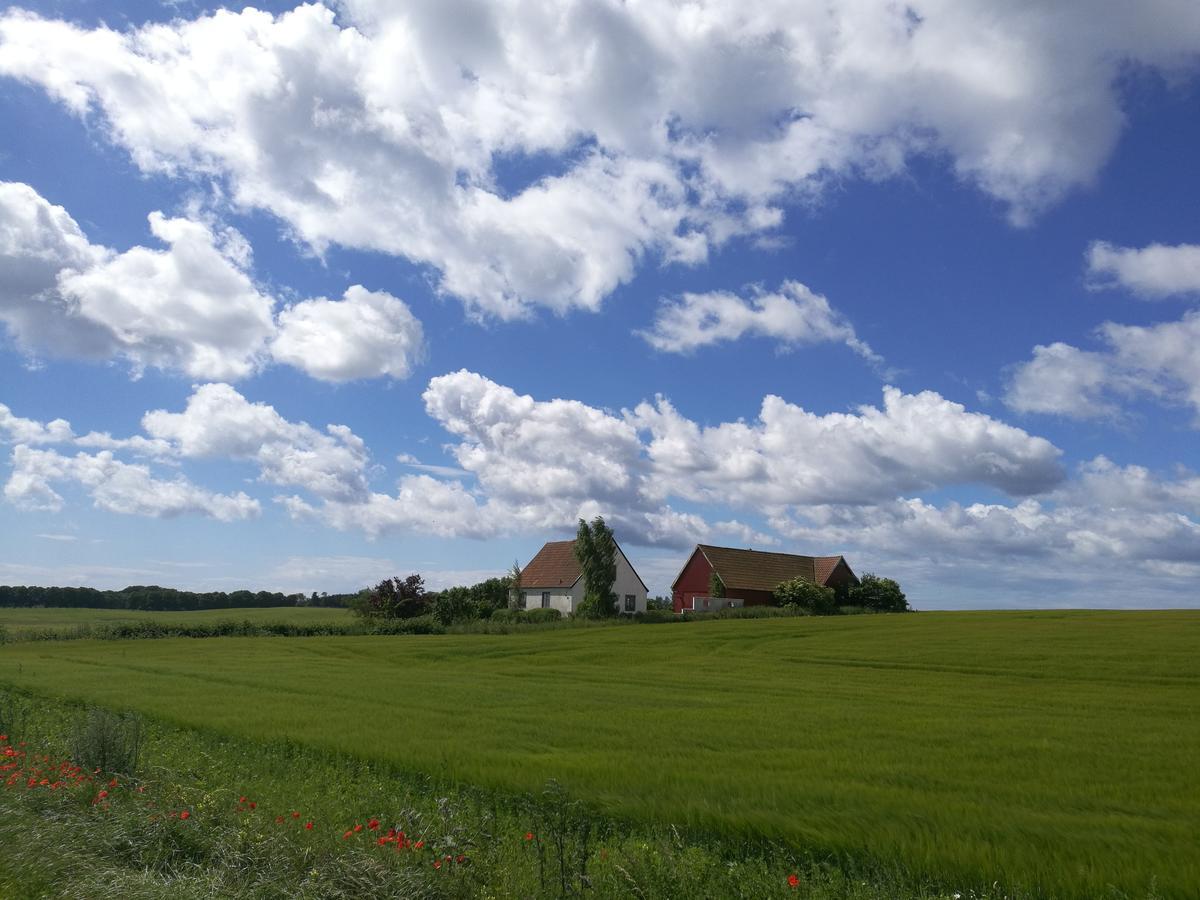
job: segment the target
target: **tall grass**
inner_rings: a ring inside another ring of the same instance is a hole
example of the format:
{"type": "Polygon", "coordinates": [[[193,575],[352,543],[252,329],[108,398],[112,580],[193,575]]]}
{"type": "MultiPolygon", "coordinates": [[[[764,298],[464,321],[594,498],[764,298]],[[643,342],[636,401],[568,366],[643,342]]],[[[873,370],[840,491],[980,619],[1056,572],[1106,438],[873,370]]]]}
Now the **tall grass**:
{"type": "MultiPolygon", "coordinates": [[[[144,897],[358,898],[553,897],[792,897],[807,900],[948,900],[956,890],[910,883],[904,870],[837,865],[776,846],[724,840],[693,841],[674,828],[634,826],[604,817],[551,781],[532,795],[514,795],[438,784],[340,755],[322,754],[282,742],[259,744],[155,725],[147,731],[149,760],[142,778],[94,770],[60,758],[73,719],[105,714],[38,701],[23,741],[5,734],[0,747],[8,752],[0,798],[0,896],[140,899],[144,897]]],[[[986,890],[977,896],[999,900],[999,890],[986,890]]]]}
{"type": "Polygon", "coordinates": [[[1145,893],[1156,883],[1165,896],[1194,896],[1200,883],[1200,861],[1193,852],[1200,829],[1200,787],[1193,775],[1199,743],[1200,613],[938,614],[720,621],[693,628],[620,627],[532,631],[523,636],[437,635],[417,640],[318,638],[282,642],[257,639],[9,645],[0,652],[0,682],[116,707],[129,706],[157,719],[259,742],[286,739],[319,752],[351,755],[369,764],[514,793],[537,793],[550,777],[601,814],[747,842],[774,841],[843,859],[871,860],[944,884],[1006,887],[1071,898],[1145,893]]]}

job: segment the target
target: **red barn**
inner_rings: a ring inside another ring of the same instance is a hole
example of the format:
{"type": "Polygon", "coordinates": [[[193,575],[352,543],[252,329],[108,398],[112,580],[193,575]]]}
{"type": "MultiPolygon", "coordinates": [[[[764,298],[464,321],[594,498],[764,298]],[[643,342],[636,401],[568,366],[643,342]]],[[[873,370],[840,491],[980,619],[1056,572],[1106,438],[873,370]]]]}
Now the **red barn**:
{"type": "Polygon", "coordinates": [[[703,545],[698,544],[673,584],[673,607],[676,612],[717,608],[717,603],[704,604],[703,599],[712,597],[710,579],[715,572],[724,584],[726,601],[742,601],[726,605],[767,605],[773,603],[773,590],[783,582],[798,577],[829,587],[857,584],[858,579],[842,556],[815,557],[703,545]],[[701,598],[701,605],[696,606],[696,598],[701,598]]]}

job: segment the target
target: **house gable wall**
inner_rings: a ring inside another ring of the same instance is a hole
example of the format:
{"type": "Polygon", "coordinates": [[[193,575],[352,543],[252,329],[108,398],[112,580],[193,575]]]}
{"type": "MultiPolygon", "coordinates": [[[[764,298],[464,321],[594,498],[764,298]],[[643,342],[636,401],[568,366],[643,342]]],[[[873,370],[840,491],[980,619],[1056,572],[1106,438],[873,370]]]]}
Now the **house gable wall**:
{"type": "Polygon", "coordinates": [[[858,584],[858,579],[849,567],[844,560],[840,560],[825,582],[826,586],[836,589],[843,587],[847,587],[858,584]]]}
{"type": "Polygon", "coordinates": [[[697,596],[710,596],[709,583],[712,567],[700,549],[696,548],[673,585],[673,608],[676,613],[692,608],[692,599],[697,596]]]}

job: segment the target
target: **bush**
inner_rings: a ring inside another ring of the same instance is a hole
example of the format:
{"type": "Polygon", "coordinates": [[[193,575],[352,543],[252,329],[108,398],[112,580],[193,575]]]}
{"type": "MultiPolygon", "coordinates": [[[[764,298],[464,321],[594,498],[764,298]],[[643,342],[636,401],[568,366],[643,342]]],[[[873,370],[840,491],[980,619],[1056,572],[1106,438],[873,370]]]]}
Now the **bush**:
{"type": "Polygon", "coordinates": [[[392,619],[410,618],[426,614],[430,611],[431,597],[425,590],[423,578],[415,573],[404,579],[398,577],[383,580],[371,591],[364,604],[355,604],[353,608],[361,615],[369,618],[392,619]]]}
{"type": "Polygon", "coordinates": [[[472,601],[470,589],[463,587],[454,587],[433,595],[431,607],[433,617],[442,625],[448,625],[457,622],[476,618],[478,610],[472,601]]]}
{"type": "Polygon", "coordinates": [[[813,614],[821,615],[836,614],[838,607],[835,590],[819,585],[802,577],[796,577],[780,584],[774,591],[775,602],[780,606],[794,605],[813,614]]]}
{"type": "Polygon", "coordinates": [[[86,770],[97,769],[103,773],[118,773],[128,776],[136,774],[143,737],[143,727],[141,718],[133,713],[119,714],[96,708],[87,710],[73,725],[70,743],[70,756],[75,763],[86,770]]]}
{"type": "Polygon", "coordinates": [[[530,624],[558,621],[563,617],[559,609],[551,608],[537,608],[524,612],[520,620],[530,624]]]}
{"type": "Polygon", "coordinates": [[[858,584],[850,589],[849,598],[851,604],[875,611],[890,612],[904,612],[910,609],[905,596],[897,582],[892,579],[880,577],[872,573],[865,573],[858,584]]]}
{"type": "Polygon", "coordinates": [[[670,609],[655,607],[634,615],[634,620],[639,623],[654,624],[685,621],[681,617],[677,615],[670,609]]]}

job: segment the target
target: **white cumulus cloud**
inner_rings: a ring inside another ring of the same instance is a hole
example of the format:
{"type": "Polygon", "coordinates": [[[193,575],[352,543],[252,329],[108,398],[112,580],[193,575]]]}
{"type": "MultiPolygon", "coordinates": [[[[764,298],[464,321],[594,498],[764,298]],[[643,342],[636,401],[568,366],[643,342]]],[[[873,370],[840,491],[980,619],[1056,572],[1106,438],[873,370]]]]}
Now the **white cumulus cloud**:
{"type": "Polygon", "coordinates": [[[407,378],[424,353],[422,326],[403,301],[384,292],[371,292],[358,285],[350,287],[341,301],[315,299],[298,302],[275,317],[277,300],[257,286],[250,275],[250,249],[238,231],[187,218],[168,218],[159,211],[149,214],[149,228],[165,249],[136,246],[122,253],[91,243],[65,209],[46,200],[26,184],[0,182],[0,320],[28,352],[89,359],[124,358],[136,374],[148,366],[201,379],[236,380],[250,376],[273,360],[294,366],[317,378],[334,382],[375,377],[407,378]]]}
{"type": "Polygon", "coordinates": [[[1189,405],[1200,415],[1200,355],[1195,351],[1200,341],[1200,312],[1192,311],[1179,320],[1143,326],[1104,323],[1096,332],[1103,347],[1093,352],[1062,343],[1034,347],[1033,358],[1013,368],[1004,402],[1018,412],[1048,413],[1076,419],[1118,418],[1129,401],[1138,397],[1148,397],[1165,403],[1189,405]]]}
{"type": "Polygon", "coordinates": [[[1156,243],[1140,248],[1119,247],[1106,242],[1097,241],[1091,244],[1086,255],[1089,284],[1097,288],[1124,288],[1143,298],[1156,299],[1180,295],[1200,295],[1200,245],[1185,244],[1170,246],[1156,243]]]}
{"type": "Polygon", "coordinates": [[[826,298],[797,281],[784,281],[777,292],[754,290],[748,299],[729,292],[684,293],[679,299],[660,302],[654,324],[640,335],[657,349],[667,352],[690,353],[700,348],[749,336],[758,336],[773,339],[786,346],[798,346],[822,343],[842,343],[873,363],[882,361],[865,342],[858,338],[852,325],[833,309],[826,298]]]}
{"type": "Polygon", "coordinates": [[[279,329],[270,347],[275,360],[293,366],[320,380],[338,382],[386,376],[401,380],[409,376],[414,365],[424,357],[423,328],[404,302],[387,293],[369,291],[359,285],[352,285],[339,302],[322,298],[302,301],[281,312],[278,318],[279,329]]]}
{"type": "Polygon", "coordinates": [[[904,171],[909,158],[924,153],[946,161],[957,176],[1004,203],[1013,221],[1026,221],[1068,191],[1091,181],[1112,151],[1123,126],[1117,75],[1129,64],[1174,74],[1195,72],[1200,16],[1192,0],[1162,0],[1097,9],[1086,0],[1030,5],[967,0],[821,2],[708,0],[684,5],[460,0],[406,3],[346,0],[333,8],[313,2],[277,16],[251,8],[128,29],[86,28],[17,10],[0,17],[0,73],[38,85],[82,118],[97,114],[110,136],[146,172],[222,178],[235,205],[270,211],[296,237],[319,251],[332,244],[392,253],[436,268],[443,289],[462,298],[473,312],[513,318],[536,306],[593,309],[648,258],[696,263],[733,236],[758,234],[778,226],[790,198],[816,195],[830,178],[881,178],[904,171]],[[530,164],[541,175],[525,184],[507,175],[530,164]]]}
{"type": "Polygon", "coordinates": [[[74,456],[66,456],[54,450],[40,450],[18,444],[12,451],[12,472],[4,488],[5,499],[21,508],[56,511],[62,508],[64,501],[52,485],[63,482],[78,485],[89,494],[97,508],[117,513],[161,518],[189,514],[197,514],[228,522],[257,517],[261,510],[260,504],[242,492],[230,495],[211,492],[198,487],[181,476],[168,480],[155,478],[146,465],[121,463],[108,450],[94,454],[78,453],[74,456]]]}
{"type": "Polygon", "coordinates": [[[303,422],[290,422],[268,404],[251,402],[228,384],[207,384],[196,387],[183,412],[149,411],[143,418],[143,427],[151,439],[166,442],[179,457],[195,459],[227,459],[252,461],[259,467],[261,480],[278,485],[298,485],[321,497],[344,500],[363,499],[367,494],[367,451],[363,441],[344,425],[329,425],[323,433],[303,422]]]}

